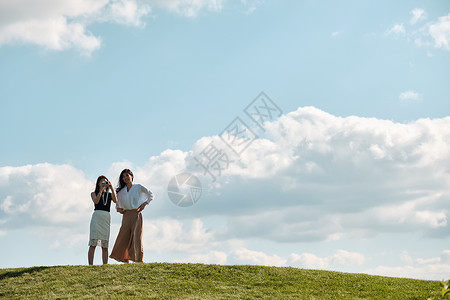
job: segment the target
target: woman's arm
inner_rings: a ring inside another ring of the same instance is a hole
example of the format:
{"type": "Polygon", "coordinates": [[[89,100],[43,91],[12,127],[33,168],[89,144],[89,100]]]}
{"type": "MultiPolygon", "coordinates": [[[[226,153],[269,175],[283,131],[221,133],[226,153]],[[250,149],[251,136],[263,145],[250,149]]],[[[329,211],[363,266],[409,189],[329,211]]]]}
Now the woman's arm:
{"type": "Polygon", "coordinates": [[[91,196],[91,198],[94,203],[97,204],[99,203],[101,196],[102,193],[100,191],[96,196],[94,191],[93,193],[92,191],[91,196]]]}
{"type": "Polygon", "coordinates": [[[141,192],[144,191],[144,192],[147,196],[147,200],[140,205],[137,210],[138,212],[142,211],[145,207],[147,205],[152,201],[154,197],[153,193],[149,190],[142,186],[141,187],[141,192]]]}
{"type": "Polygon", "coordinates": [[[138,212],[142,211],[145,207],[147,204],[148,206],[148,202],[146,202],[142,203],[137,209],[137,213],[138,212]]]}
{"type": "Polygon", "coordinates": [[[114,189],[111,184],[110,182],[109,187],[111,189],[112,197],[112,201],[115,203],[117,203],[117,199],[114,189]]]}
{"type": "Polygon", "coordinates": [[[113,200],[116,204],[116,211],[120,213],[120,214],[124,214],[124,209],[120,207],[118,199],[118,196],[116,196],[114,189],[113,190],[111,187],[113,200]]]}

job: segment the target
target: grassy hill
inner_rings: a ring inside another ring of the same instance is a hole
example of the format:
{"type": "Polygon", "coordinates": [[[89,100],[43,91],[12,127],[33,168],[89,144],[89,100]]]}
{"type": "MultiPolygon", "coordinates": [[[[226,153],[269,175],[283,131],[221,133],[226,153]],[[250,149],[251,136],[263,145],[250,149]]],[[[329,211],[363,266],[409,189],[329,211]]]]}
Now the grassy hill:
{"type": "Polygon", "coordinates": [[[0,299],[87,299],[92,298],[123,299],[127,298],[144,299],[298,299],[425,299],[432,296],[440,300],[440,291],[439,282],[344,273],[280,267],[246,266],[228,266],[193,264],[151,263],[147,264],[132,264],[97,266],[72,266],[40,267],[9,269],[0,269],[0,299]]]}

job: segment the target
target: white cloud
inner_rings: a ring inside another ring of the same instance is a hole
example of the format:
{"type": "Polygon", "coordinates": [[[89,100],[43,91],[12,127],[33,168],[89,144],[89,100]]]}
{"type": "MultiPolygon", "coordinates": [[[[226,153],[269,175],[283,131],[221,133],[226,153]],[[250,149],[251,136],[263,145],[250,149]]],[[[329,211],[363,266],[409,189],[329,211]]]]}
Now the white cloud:
{"type": "MultiPolygon", "coordinates": [[[[201,11],[220,12],[223,8],[224,0],[68,0],[62,1],[42,0],[38,1],[32,0],[2,0],[0,4],[0,46],[7,44],[31,44],[57,51],[63,50],[74,49],[85,55],[89,55],[102,46],[102,39],[89,30],[90,24],[109,22],[128,26],[145,27],[145,18],[152,12],[153,6],[162,8],[174,13],[190,18],[198,16],[201,11]]],[[[260,1],[245,1],[240,4],[253,11],[260,1]]]]}
{"type": "Polygon", "coordinates": [[[259,6],[263,3],[263,0],[241,0],[241,4],[243,5],[246,14],[250,14],[254,12],[258,7],[259,6]]]}
{"type": "Polygon", "coordinates": [[[135,0],[73,0],[59,1],[43,0],[39,1],[27,0],[5,0],[0,3],[0,44],[25,43],[33,44],[54,50],[76,49],[84,54],[89,54],[101,47],[101,38],[93,35],[87,28],[92,22],[112,22],[134,26],[140,26],[144,25],[142,18],[149,13],[151,7],[135,0]]]}
{"type": "Polygon", "coordinates": [[[399,94],[399,99],[403,101],[411,101],[409,100],[417,101],[421,99],[422,99],[422,95],[412,90],[408,90],[408,91],[403,92],[399,94]]]}
{"type": "Polygon", "coordinates": [[[236,259],[242,263],[248,264],[252,264],[270,266],[285,266],[287,261],[287,260],[275,254],[273,255],[269,255],[263,252],[259,251],[255,251],[244,248],[241,248],[233,251],[233,255],[236,259]]]}
{"type": "Polygon", "coordinates": [[[151,10],[150,6],[141,4],[137,1],[129,0],[117,0],[112,2],[108,8],[106,17],[112,21],[120,24],[137,26],[140,27],[144,26],[145,24],[142,19],[148,14],[149,14],[151,10]]]}
{"type": "Polygon", "coordinates": [[[449,264],[450,264],[450,250],[444,250],[441,254],[441,259],[442,263],[449,264]]]}
{"type": "Polygon", "coordinates": [[[448,278],[448,274],[450,274],[450,265],[442,265],[437,264],[424,267],[402,266],[397,267],[385,266],[379,266],[375,268],[366,270],[365,273],[373,275],[388,276],[393,277],[410,278],[423,279],[436,280],[446,278],[448,278]]]}
{"type": "Polygon", "coordinates": [[[351,266],[360,265],[364,263],[365,261],[365,257],[363,254],[355,252],[350,252],[343,250],[338,250],[330,259],[330,261],[332,265],[341,266],[351,266]]]}
{"type": "Polygon", "coordinates": [[[89,194],[94,184],[86,179],[83,173],[71,166],[65,165],[38,164],[19,167],[0,167],[0,220],[3,220],[3,226],[10,229],[32,226],[47,226],[70,227],[79,222],[85,221],[90,217],[89,212],[92,204],[88,201],[80,201],[80,199],[89,199],[89,194]]]}
{"type": "Polygon", "coordinates": [[[440,257],[436,257],[434,258],[425,259],[419,258],[416,259],[416,263],[420,265],[424,265],[435,264],[440,263],[441,259],[440,257]]]}
{"type": "Polygon", "coordinates": [[[370,227],[382,229],[383,228],[390,228],[396,231],[411,231],[420,230],[426,228],[430,230],[447,227],[447,218],[445,212],[442,210],[430,211],[423,208],[428,206],[427,205],[426,201],[417,200],[415,201],[411,201],[397,205],[387,205],[380,207],[371,208],[364,212],[360,212],[355,214],[349,214],[347,218],[342,221],[346,228],[351,228],[356,227],[358,222],[362,222],[367,224],[371,224],[370,227]]]}
{"type": "Polygon", "coordinates": [[[30,20],[9,24],[0,28],[0,44],[13,43],[17,42],[34,44],[54,50],[65,50],[71,48],[75,48],[86,54],[98,49],[101,44],[100,38],[94,36],[86,30],[84,25],[79,23],[74,23],[68,24],[65,17],[60,16],[51,19],[41,20],[30,20]]]}
{"type": "Polygon", "coordinates": [[[395,24],[394,26],[386,31],[385,35],[390,36],[397,36],[406,34],[406,31],[403,25],[404,24],[395,24]]]}
{"type": "Polygon", "coordinates": [[[292,253],[290,259],[293,264],[298,265],[301,267],[305,268],[314,269],[326,269],[329,265],[329,260],[326,258],[321,258],[311,253],[306,253],[298,254],[292,253]]]}
{"type": "Polygon", "coordinates": [[[339,118],[307,106],[283,116],[277,121],[267,125],[268,139],[255,141],[242,155],[240,161],[231,167],[220,189],[221,197],[214,200],[218,209],[233,216],[228,218],[227,236],[244,238],[257,236],[280,242],[312,241],[343,237],[343,235],[356,236],[394,231],[436,231],[447,226],[448,207],[444,199],[449,195],[447,188],[450,181],[448,173],[450,167],[446,158],[450,151],[447,137],[450,133],[450,118],[431,120],[424,119],[408,124],[401,124],[383,120],[353,117],[339,118]],[[219,199],[224,199],[224,206],[219,199]]]}
{"type": "Polygon", "coordinates": [[[61,249],[62,251],[66,251],[69,249],[76,249],[81,246],[87,246],[89,238],[89,221],[83,221],[80,225],[85,225],[83,226],[61,227],[55,226],[40,226],[36,228],[31,230],[33,236],[37,238],[42,241],[47,240],[49,249],[61,249]]]}
{"type": "MultiPolygon", "coordinates": [[[[422,20],[426,19],[426,11],[416,8],[411,11],[411,18],[409,22],[413,28],[407,32],[402,22],[397,24],[396,24],[385,32],[383,36],[401,37],[405,37],[408,41],[412,41],[418,47],[431,47],[440,48],[446,50],[450,50],[450,13],[447,15],[439,17],[436,21],[427,23],[417,28],[416,25],[422,20]]],[[[429,51],[426,55],[430,56],[429,51]]]]}
{"type": "Polygon", "coordinates": [[[407,251],[403,251],[400,256],[400,259],[408,264],[411,264],[413,261],[412,257],[411,257],[407,251]]]}
{"type": "MultiPolygon", "coordinates": [[[[202,11],[215,12],[220,12],[223,8],[225,1],[221,0],[66,0],[62,1],[44,0],[37,1],[33,0],[1,0],[0,5],[0,47],[7,44],[33,44],[47,49],[59,51],[63,50],[74,49],[84,55],[89,55],[100,48],[102,44],[101,37],[90,31],[89,27],[94,23],[103,23],[108,22],[127,26],[146,27],[145,19],[152,11],[152,7],[161,8],[182,16],[190,18],[197,17],[202,11]]],[[[240,5],[249,13],[253,12],[262,2],[258,0],[241,0],[240,5]]]]}
{"type": "Polygon", "coordinates": [[[363,254],[355,252],[350,252],[343,250],[337,250],[335,254],[331,256],[327,257],[321,257],[314,255],[316,254],[308,253],[297,254],[295,253],[291,254],[290,259],[290,263],[296,266],[299,266],[303,268],[318,269],[326,269],[331,266],[335,267],[346,266],[344,267],[353,266],[357,266],[363,264],[365,261],[365,257],[363,254]]]}
{"type": "Polygon", "coordinates": [[[155,220],[149,220],[145,222],[144,237],[145,248],[158,253],[165,252],[175,252],[194,253],[203,252],[206,248],[214,246],[213,233],[208,231],[203,225],[203,222],[199,219],[192,220],[189,227],[185,229],[183,222],[172,219],[159,219],[155,220]]]}
{"type": "Polygon", "coordinates": [[[422,20],[426,19],[426,14],[424,10],[423,9],[415,8],[411,11],[411,15],[412,15],[410,20],[410,24],[413,25],[419,21],[422,20]]]}
{"type": "Polygon", "coordinates": [[[195,17],[203,10],[215,12],[221,11],[223,7],[224,0],[149,0],[147,1],[153,5],[162,7],[170,11],[186,17],[195,17]]]}
{"type": "Polygon", "coordinates": [[[433,23],[429,26],[429,33],[432,37],[434,41],[434,46],[437,48],[443,48],[447,50],[450,50],[450,12],[448,15],[440,17],[437,22],[433,23]]]}
{"type": "Polygon", "coordinates": [[[211,251],[205,254],[200,254],[192,255],[185,259],[179,261],[179,262],[192,263],[214,264],[226,265],[227,261],[227,257],[228,257],[227,253],[219,251],[211,251]]]}
{"type": "Polygon", "coordinates": [[[136,177],[140,178],[141,182],[148,183],[149,186],[159,186],[164,188],[164,193],[170,179],[175,175],[181,172],[187,168],[187,162],[189,153],[184,152],[179,150],[175,150],[167,149],[157,156],[153,156],[149,158],[147,162],[141,167],[137,167],[134,173],[136,177]]]}
{"type": "Polygon", "coordinates": [[[407,263],[407,265],[399,266],[379,266],[375,268],[364,271],[366,273],[376,275],[411,278],[434,280],[448,279],[450,271],[450,265],[448,259],[447,261],[449,250],[442,251],[441,257],[426,258],[428,259],[420,258],[413,259],[405,250],[401,256],[402,260],[407,263]]]}

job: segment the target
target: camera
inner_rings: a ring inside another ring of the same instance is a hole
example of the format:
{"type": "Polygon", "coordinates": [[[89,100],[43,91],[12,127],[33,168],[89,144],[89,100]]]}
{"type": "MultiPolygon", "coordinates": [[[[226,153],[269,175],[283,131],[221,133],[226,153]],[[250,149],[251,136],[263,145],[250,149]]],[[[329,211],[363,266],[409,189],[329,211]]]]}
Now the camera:
{"type": "Polygon", "coordinates": [[[102,182],[104,185],[109,185],[109,181],[106,180],[102,182]]]}

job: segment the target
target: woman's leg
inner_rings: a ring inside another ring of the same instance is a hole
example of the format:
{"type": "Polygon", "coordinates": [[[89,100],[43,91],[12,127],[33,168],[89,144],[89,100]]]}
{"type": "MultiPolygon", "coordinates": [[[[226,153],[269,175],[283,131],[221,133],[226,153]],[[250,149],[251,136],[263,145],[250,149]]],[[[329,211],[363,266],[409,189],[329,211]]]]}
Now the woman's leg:
{"type": "Polygon", "coordinates": [[[108,264],[108,248],[102,248],[102,254],[103,264],[108,264]]]}
{"type": "Polygon", "coordinates": [[[122,224],[117,237],[112,251],[110,257],[118,261],[127,263],[130,259],[135,262],[143,262],[142,234],[142,228],[143,224],[141,211],[139,213],[135,210],[127,210],[123,215],[122,224]]]}
{"type": "Polygon", "coordinates": [[[93,265],[94,255],[95,250],[95,246],[91,246],[89,247],[88,256],[88,261],[89,265],[93,265]]]}
{"type": "Polygon", "coordinates": [[[137,212],[137,217],[133,227],[132,238],[131,248],[130,255],[133,261],[136,262],[143,262],[143,254],[144,254],[142,241],[143,239],[143,221],[142,214],[140,211],[138,214],[137,212]]]}
{"type": "Polygon", "coordinates": [[[122,216],[122,223],[117,237],[110,256],[109,257],[114,259],[120,262],[127,262],[130,258],[128,251],[131,239],[131,234],[133,222],[132,213],[126,210],[122,216]]]}

